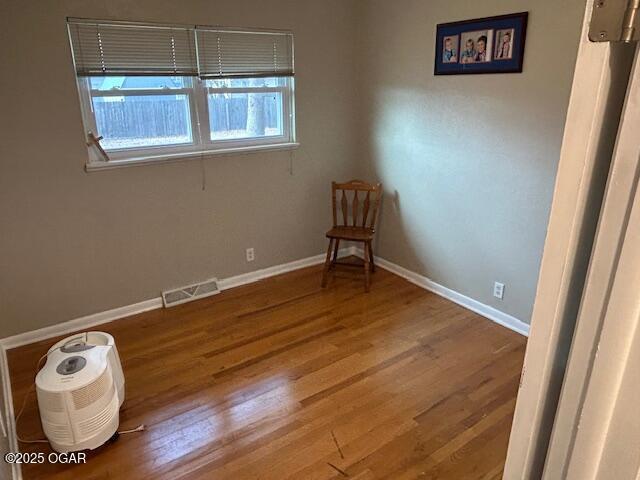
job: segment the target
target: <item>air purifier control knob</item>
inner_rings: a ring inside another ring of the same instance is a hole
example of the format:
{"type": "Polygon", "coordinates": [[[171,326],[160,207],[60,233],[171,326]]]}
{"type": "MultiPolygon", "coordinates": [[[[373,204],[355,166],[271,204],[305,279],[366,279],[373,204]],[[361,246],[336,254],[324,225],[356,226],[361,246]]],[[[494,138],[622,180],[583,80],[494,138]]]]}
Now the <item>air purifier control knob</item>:
{"type": "Polygon", "coordinates": [[[76,373],[80,371],[85,367],[87,362],[85,358],[80,356],[73,356],[65,359],[58,364],[56,368],[57,373],[61,375],[70,375],[76,373]]]}

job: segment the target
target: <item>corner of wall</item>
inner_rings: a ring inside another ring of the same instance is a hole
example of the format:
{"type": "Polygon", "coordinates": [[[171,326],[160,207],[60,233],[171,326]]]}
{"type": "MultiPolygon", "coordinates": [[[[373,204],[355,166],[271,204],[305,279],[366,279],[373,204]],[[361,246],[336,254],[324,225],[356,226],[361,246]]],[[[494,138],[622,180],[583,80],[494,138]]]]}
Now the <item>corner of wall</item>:
{"type": "Polygon", "coordinates": [[[479,3],[436,1],[430,2],[369,0],[358,3],[360,18],[357,33],[359,55],[357,61],[358,143],[359,175],[365,179],[381,181],[386,188],[375,248],[379,254],[406,268],[495,309],[499,309],[528,323],[532,312],[558,162],[584,4],[578,0],[567,3],[560,12],[553,0],[524,0],[514,7],[497,1],[479,3]],[[529,10],[523,73],[505,74],[433,76],[436,24],[510,13],[529,10]],[[492,287],[496,281],[506,284],[506,296],[500,300],[493,298],[492,287]],[[557,55],[557,44],[563,45],[563,55],[557,55]]]}
{"type": "Polygon", "coordinates": [[[8,360],[4,346],[0,345],[0,388],[1,392],[0,405],[0,419],[6,432],[0,432],[0,464],[0,478],[9,478],[9,474],[13,480],[20,480],[22,477],[20,465],[16,463],[8,464],[4,459],[4,455],[9,452],[19,452],[18,446],[14,413],[12,391],[8,365],[8,360]]]}

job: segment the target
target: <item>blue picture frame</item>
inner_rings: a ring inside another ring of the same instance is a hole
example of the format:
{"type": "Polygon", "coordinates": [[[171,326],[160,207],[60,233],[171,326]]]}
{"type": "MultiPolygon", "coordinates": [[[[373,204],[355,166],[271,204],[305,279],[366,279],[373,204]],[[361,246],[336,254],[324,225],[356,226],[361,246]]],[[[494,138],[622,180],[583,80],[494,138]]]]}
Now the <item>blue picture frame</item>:
{"type": "Polygon", "coordinates": [[[511,14],[442,24],[437,24],[434,75],[440,75],[503,73],[522,73],[528,15],[528,11],[511,14]]]}

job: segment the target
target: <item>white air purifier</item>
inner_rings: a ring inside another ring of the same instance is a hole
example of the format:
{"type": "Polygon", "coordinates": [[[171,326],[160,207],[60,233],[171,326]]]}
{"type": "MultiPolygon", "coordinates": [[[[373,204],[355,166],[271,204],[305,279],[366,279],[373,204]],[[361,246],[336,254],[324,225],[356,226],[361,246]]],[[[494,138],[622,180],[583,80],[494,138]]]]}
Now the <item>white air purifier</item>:
{"type": "Polygon", "coordinates": [[[70,452],[98,448],[117,433],[119,422],[119,410],[124,400],[124,377],[120,361],[113,337],[104,332],[87,332],[69,337],[53,345],[48,351],[46,364],[36,375],[36,390],[41,421],[44,432],[53,449],[59,452],[70,452]]]}

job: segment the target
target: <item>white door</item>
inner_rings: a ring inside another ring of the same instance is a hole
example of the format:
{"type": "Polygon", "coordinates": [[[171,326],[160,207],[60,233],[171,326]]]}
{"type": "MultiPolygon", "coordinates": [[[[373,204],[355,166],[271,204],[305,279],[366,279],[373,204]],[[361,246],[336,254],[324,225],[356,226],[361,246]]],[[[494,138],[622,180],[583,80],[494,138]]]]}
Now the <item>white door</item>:
{"type": "Polygon", "coordinates": [[[640,173],[640,60],[637,53],[629,85],[611,169],[588,274],[547,456],[543,479],[587,480],[603,479],[634,480],[640,477],[640,191],[637,186],[640,173]]]}
{"type": "MultiPolygon", "coordinates": [[[[592,337],[609,301],[611,291],[610,280],[618,263],[618,254],[610,247],[605,254],[592,258],[592,249],[621,238],[621,227],[628,215],[620,212],[619,207],[609,207],[607,215],[600,216],[605,187],[608,183],[606,202],[616,197],[619,202],[630,198],[630,189],[635,183],[631,161],[621,162],[619,158],[633,159],[633,154],[622,155],[622,148],[638,151],[632,137],[625,142],[618,131],[636,46],[617,43],[594,43],[588,40],[589,24],[595,0],[587,0],[555,188],[524,365],[504,473],[504,480],[539,480],[546,473],[548,479],[561,480],[568,467],[566,462],[575,446],[576,408],[568,398],[576,399],[585,394],[584,382],[592,370],[583,358],[594,353],[591,345],[573,342],[576,327],[592,337]],[[612,158],[617,137],[618,154],[612,158]],[[597,228],[598,241],[594,243],[597,228]]],[[[637,83],[625,107],[625,125],[632,131],[634,121],[630,113],[637,98],[637,83]]],[[[636,118],[635,122],[636,142],[640,139],[640,125],[636,118]]]]}

